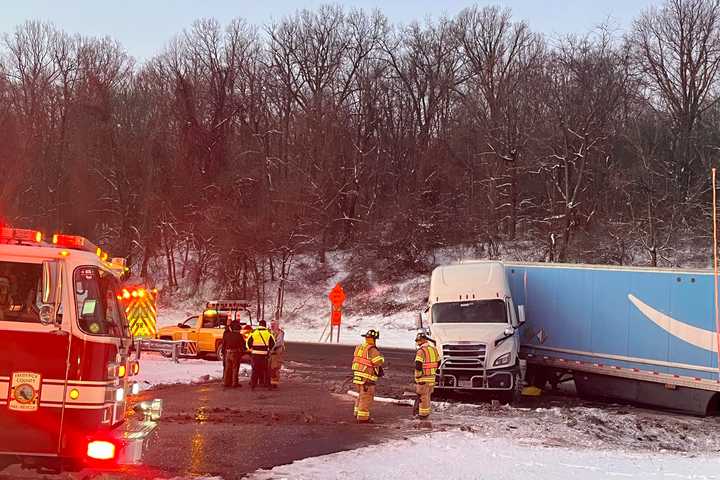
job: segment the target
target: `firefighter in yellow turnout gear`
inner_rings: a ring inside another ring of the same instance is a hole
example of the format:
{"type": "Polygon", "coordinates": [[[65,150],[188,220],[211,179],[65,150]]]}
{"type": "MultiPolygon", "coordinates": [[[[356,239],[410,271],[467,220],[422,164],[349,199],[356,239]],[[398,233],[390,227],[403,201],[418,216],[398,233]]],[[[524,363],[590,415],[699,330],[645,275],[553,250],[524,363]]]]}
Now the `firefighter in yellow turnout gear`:
{"type": "Polygon", "coordinates": [[[355,403],[354,412],[358,423],[366,423],[370,421],[370,412],[374,398],[376,384],[379,377],[383,376],[383,370],[384,358],[376,346],[376,340],[379,339],[379,332],[372,329],[363,335],[365,342],[355,348],[352,366],[353,376],[353,383],[357,385],[358,395],[357,399],[355,403]]]}
{"type": "Polygon", "coordinates": [[[436,372],[439,365],[439,353],[436,347],[431,343],[433,341],[423,332],[417,334],[416,339],[417,350],[415,360],[415,376],[417,399],[416,397],[414,408],[414,414],[423,419],[429,417],[431,410],[431,395],[434,389],[436,378],[436,372]]]}

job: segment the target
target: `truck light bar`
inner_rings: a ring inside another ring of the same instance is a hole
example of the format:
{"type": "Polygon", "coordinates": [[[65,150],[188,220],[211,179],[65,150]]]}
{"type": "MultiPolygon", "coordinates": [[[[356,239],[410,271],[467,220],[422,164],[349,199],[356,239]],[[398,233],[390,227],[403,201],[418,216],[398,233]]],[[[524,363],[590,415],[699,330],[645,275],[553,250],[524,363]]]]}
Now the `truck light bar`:
{"type": "Polygon", "coordinates": [[[27,229],[17,229],[6,227],[0,227],[0,241],[5,241],[28,242],[38,243],[42,242],[42,233],[39,231],[27,229]]]}
{"type": "Polygon", "coordinates": [[[97,253],[100,249],[86,238],[74,235],[54,234],[52,240],[53,245],[60,247],[81,250],[97,253]]]}
{"type": "Polygon", "coordinates": [[[246,300],[217,300],[215,301],[208,301],[206,305],[206,310],[235,310],[246,309],[250,307],[251,303],[246,300]]]}

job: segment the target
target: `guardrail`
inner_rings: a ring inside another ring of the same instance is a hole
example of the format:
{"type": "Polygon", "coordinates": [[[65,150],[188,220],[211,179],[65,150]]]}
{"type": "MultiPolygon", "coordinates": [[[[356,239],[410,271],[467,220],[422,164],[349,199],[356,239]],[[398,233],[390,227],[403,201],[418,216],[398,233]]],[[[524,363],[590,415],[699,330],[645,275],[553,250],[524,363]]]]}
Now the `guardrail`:
{"type": "Polygon", "coordinates": [[[138,359],[140,358],[143,351],[153,351],[158,352],[165,356],[170,357],[177,364],[180,357],[184,357],[197,356],[197,345],[195,341],[187,340],[171,340],[149,339],[142,338],[137,340],[138,350],[138,359]]]}

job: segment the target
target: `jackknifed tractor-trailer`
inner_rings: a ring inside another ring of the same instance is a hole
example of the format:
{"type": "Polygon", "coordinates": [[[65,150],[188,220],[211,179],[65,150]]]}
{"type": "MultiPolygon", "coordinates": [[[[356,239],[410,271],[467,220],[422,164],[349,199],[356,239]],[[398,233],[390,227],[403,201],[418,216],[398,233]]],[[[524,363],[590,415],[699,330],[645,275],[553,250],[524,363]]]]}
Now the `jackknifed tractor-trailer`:
{"type": "Polygon", "coordinates": [[[718,329],[716,320],[713,272],[706,270],[624,267],[593,265],[501,262],[483,261],[441,266],[433,270],[427,308],[421,316],[420,327],[430,330],[441,353],[441,367],[438,371],[438,389],[520,391],[521,372],[526,372],[524,382],[541,388],[571,379],[578,393],[588,397],[621,400],[702,415],[717,413],[720,409],[720,371],[718,367],[718,329]]]}

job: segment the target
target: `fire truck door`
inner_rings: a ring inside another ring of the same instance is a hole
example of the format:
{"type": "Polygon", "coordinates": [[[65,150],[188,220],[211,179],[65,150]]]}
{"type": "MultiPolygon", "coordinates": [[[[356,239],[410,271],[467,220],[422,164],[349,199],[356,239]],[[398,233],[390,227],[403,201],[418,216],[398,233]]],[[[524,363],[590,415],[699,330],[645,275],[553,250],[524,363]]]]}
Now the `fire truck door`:
{"type": "Polygon", "coordinates": [[[42,325],[36,307],[36,294],[43,267],[39,264],[25,263],[0,260],[0,268],[9,280],[14,297],[4,304],[0,303],[0,335],[2,339],[0,351],[0,453],[40,455],[58,455],[65,396],[68,355],[71,337],[63,332],[56,332],[55,327],[42,325]]]}

